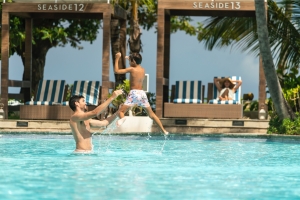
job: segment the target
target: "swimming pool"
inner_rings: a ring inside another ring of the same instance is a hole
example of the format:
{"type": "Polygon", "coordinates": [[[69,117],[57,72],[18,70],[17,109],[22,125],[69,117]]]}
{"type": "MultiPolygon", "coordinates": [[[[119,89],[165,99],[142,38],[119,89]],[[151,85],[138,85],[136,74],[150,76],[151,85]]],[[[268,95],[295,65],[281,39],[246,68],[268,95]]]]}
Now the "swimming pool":
{"type": "Polygon", "coordinates": [[[152,199],[274,199],[300,199],[300,145],[297,141],[291,142],[271,142],[264,138],[256,138],[195,136],[171,135],[166,141],[163,136],[137,135],[124,136],[120,135],[97,135],[93,136],[94,154],[78,155],[71,154],[75,147],[74,141],[70,135],[19,135],[3,134],[0,138],[0,158],[1,162],[0,171],[0,199],[152,199]]]}

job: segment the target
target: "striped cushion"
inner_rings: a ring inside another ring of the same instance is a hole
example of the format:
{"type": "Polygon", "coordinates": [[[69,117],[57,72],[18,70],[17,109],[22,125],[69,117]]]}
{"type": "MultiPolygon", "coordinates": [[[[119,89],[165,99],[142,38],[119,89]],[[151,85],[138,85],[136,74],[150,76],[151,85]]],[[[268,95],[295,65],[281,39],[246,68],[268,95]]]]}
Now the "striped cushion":
{"type": "Polygon", "coordinates": [[[235,100],[219,101],[221,100],[214,99],[212,100],[210,100],[209,103],[212,104],[239,104],[239,102],[235,100]]]}
{"type": "Polygon", "coordinates": [[[50,101],[29,101],[24,104],[26,105],[61,105],[61,103],[54,102],[50,101]]]}
{"type": "Polygon", "coordinates": [[[176,103],[191,103],[198,104],[202,103],[201,97],[202,95],[202,82],[200,81],[176,81],[175,92],[175,97],[173,102],[176,103]]]}
{"type": "MultiPolygon", "coordinates": [[[[218,100],[218,98],[220,95],[220,93],[214,83],[213,90],[213,97],[214,99],[209,101],[210,104],[241,104],[241,86],[239,87],[234,96],[234,98],[233,100],[223,101],[218,100]]],[[[232,80],[241,80],[241,77],[239,76],[230,76],[228,77],[232,80]]],[[[217,78],[226,78],[224,77],[214,77],[217,78]]]]}
{"type": "Polygon", "coordinates": [[[52,105],[57,104],[55,105],[62,103],[64,94],[65,86],[65,80],[40,80],[39,83],[36,95],[36,99],[33,101],[26,102],[25,105],[52,105]]]}
{"type": "MultiPolygon", "coordinates": [[[[98,102],[100,90],[100,81],[75,81],[72,89],[71,96],[76,95],[80,95],[84,96],[86,101],[87,105],[98,105],[98,102]]],[[[67,105],[70,103],[66,102],[63,102],[63,105],[67,105]]]]}

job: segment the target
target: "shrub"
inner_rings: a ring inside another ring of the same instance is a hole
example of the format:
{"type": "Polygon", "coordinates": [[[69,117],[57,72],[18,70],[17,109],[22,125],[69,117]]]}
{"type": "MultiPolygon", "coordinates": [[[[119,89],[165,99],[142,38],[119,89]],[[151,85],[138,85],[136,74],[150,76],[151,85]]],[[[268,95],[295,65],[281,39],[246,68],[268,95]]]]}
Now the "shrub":
{"type": "Polygon", "coordinates": [[[297,111],[295,120],[288,119],[288,118],[281,120],[279,119],[278,115],[274,112],[270,112],[269,114],[271,118],[269,122],[269,127],[267,131],[267,133],[272,134],[279,134],[296,135],[300,135],[300,116],[298,112],[297,111]]]}

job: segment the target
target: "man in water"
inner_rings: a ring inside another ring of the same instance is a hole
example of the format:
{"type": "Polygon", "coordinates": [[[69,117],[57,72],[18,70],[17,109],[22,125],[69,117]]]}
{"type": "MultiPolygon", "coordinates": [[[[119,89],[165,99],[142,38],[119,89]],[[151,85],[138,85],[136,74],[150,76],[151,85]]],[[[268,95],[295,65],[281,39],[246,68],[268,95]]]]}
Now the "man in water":
{"type": "Polygon", "coordinates": [[[121,56],[120,52],[116,54],[115,61],[114,72],[117,74],[124,74],[129,73],[130,75],[130,91],[123,106],[119,109],[119,115],[120,119],[117,122],[117,126],[119,126],[123,124],[125,120],[124,115],[130,107],[134,106],[135,105],[141,106],[147,112],[149,117],[155,121],[157,124],[166,136],[168,133],[164,128],[160,120],[159,119],[152,110],[148,101],[148,98],[145,92],[142,88],[144,77],[145,79],[145,70],[141,65],[142,60],[142,56],[138,53],[134,53],[129,56],[124,57],[129,60],[130,64],[131,65],[127,68],[123,69],[119,69],[118,63],[121,56]]]}
{"type": "Polygon", "coordinates": [[[90,131],[90,127],[101,127],[106,126],[112,122],[118,115],[118,112],[108,118],[102,121],[91,119],[101,114],[109,105],[113,100],[123,93],[122,90],[117,90],[113,92],[112,96],[100,105],[91,111],[86,111],[86,105],[85,98],[80,95],[75,95],[70,98],[69,102],[69,106],[74,112],[70,119],[70,122],[69,122],[76,145],[75,153],[88,153],[92,152],[93,148],[91,139],[92,135],[90,131]]]}

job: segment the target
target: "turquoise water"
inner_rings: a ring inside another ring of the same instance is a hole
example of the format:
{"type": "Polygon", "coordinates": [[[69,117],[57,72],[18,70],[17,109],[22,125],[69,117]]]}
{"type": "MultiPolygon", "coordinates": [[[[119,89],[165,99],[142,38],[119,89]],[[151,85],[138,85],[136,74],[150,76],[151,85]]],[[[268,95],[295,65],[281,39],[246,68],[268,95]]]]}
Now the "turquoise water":
{"type": "Polygon", "coordinates": [[[0,199],[137,199],[170,199],[174,200],[191,199],[300,199],[300,146],[298,142],[270,142],[266,139],[248,138],[204,137],[194,136],[171,136],[166,140],[161,136],[136,135],[132,136],[102,135],[93,137],[94,153],[85,155],[72,155],[75,145],[71,136],[55,135],[8,135],[4,134],[0,138],[0,199]]]}

